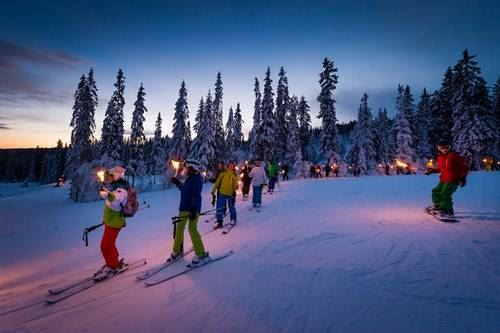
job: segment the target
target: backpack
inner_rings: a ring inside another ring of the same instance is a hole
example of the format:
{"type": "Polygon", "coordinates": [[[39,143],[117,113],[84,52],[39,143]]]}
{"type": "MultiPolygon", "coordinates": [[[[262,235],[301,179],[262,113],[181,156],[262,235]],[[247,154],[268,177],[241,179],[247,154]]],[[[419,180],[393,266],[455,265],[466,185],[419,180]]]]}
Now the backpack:
{"type": "Polygon", "coordinates": [[[137,193],[134,187],[130,186],[128,187],[127,188],[127,201],[125,205],[122,205],[122,215],[125,217],[133,217],[138,210],[139,206],[139,203],[137,199],[137,193]]]}

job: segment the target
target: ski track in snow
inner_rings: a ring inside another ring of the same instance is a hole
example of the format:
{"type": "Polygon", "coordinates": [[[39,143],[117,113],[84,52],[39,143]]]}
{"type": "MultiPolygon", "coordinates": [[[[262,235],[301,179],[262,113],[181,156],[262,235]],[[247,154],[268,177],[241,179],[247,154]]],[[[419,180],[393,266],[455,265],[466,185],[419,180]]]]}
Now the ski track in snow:
{"type": "MultiPolygon", "coordinates": [[[[206,248],[215,255],[234,248],[235,254],[228,258],[157,286],[145,288],[134,276],[164,261],[172,246],[170,216],[177,214],[178,192],[171,190],[140,195],[141,200],[147,200],[153,207],[131,220],[118,239],[118,248],[126,258],[148,257],[148,265],[120,276],[54,305],[43,304],[47,289],[92,273],[102,263],[98,249],[101,231],[91,235],[89,249],[80,244],[82,228],[96,223],[102,212],[102,202],[75,204],[68,200],[64,189],[46,188],[5,198],[0,201],[0,233],[1,266],[0,287],[0,332],[112,332],[312,332],[497,332],[500,325],[500,206],[500,173],[471,173],[467,187],[457,190],[454,200],[460,223],[450,224],[440,222],[423,212],[437,178],[421,176],[371,177],[288,181],[280,184],[280,191],[264,196],[262,212],[248,211],[251,201],[237,201],[238,224],[226,237],[215,231],[203,238],[206,248]]],[[[182,269],[193,257],[189,256],[166,269],[165,275],[182,269]]],[[[205,185],[204,209],[208,209],[210,184],[205,185]]],[[[209,230],[212,225],[199,223],[202,232],[209,230]]],[[[185,246],[191,245],[186,231],[185,246]]]]}

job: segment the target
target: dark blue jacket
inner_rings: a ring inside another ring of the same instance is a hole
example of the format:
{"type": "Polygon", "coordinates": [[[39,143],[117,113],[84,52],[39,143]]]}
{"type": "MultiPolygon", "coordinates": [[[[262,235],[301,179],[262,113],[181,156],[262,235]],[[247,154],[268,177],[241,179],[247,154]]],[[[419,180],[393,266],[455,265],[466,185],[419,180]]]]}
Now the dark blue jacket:
{"type": "Polygon", "coordinates": [[[202,176],[197,172],[196,174],[189,175],[185,182],[185,183],[178,186],[181,191],[181,200],[180,202],[179,211],[193,211],[200,212],[201,210],[202,199],[201,194],[203,186],[202,176]]]}

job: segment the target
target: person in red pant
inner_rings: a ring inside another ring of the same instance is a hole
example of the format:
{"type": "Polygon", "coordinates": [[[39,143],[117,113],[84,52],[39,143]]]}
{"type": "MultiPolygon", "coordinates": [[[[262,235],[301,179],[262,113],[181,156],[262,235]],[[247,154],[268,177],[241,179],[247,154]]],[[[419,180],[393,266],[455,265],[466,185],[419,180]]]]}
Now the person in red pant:
{"type": "Polygon", "coordinates": [[[105,261],[105,265],[93,275],[95,280],[103,280],[113,275],[124,265],[124,261],[119,259],[119,254],[116,245],[116,240],[122,228],[125,227],[125,218],[122,212],[122,207],[126,204],[128,194],[127,189],[129,185],[124,178],[125,170],[122,166],[116,166],[106,172],[106,182],[110,188],[101,187],[100,194],[105,201],[103,215],[104,231],[101,242],[100,247],[103,257],[105,261]]]}
{"type": "Polygon", "coordinates": [[[466,162],[459,154],[450,150],[450,142],[446,140],[441,140],[437,146],[439,153],[437,160],[438,168],[428,168],[426,174],[441,172],[440,180],[437,186],[432,189],[432,199],[433,205],[427,208],[430,211],[434,211],[443,217],[453,217],[454,213],[453,206],[452,195],[459,186],[465,186],[468,169],[466,162]]]}

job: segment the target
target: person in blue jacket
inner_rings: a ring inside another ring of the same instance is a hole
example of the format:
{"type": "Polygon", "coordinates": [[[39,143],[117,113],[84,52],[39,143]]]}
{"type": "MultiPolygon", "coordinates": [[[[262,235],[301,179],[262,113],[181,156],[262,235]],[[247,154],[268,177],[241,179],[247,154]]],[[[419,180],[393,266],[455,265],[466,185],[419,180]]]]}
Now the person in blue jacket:
{"type": "Polygon", "coordinates": [[[172,177],[172,182],[178,187],[181,192],[181,198],[177,223],[172,253],[168,261],[173,261],[178,259],[183,256],[183,248],[184,232],[186,224],[188,224],[188,229],[192,242],[195,255],[192,261],[195,265],[210,259],[209,254],[205,249],[199,232],[197,228],[202,202],[201,194],[203,186],[203,181],[199,171],[200,165],[198,161],[191,159],[185,161],[184,165],[188,169],[186,181],[182,184],[176,177],[172,177]]]}

